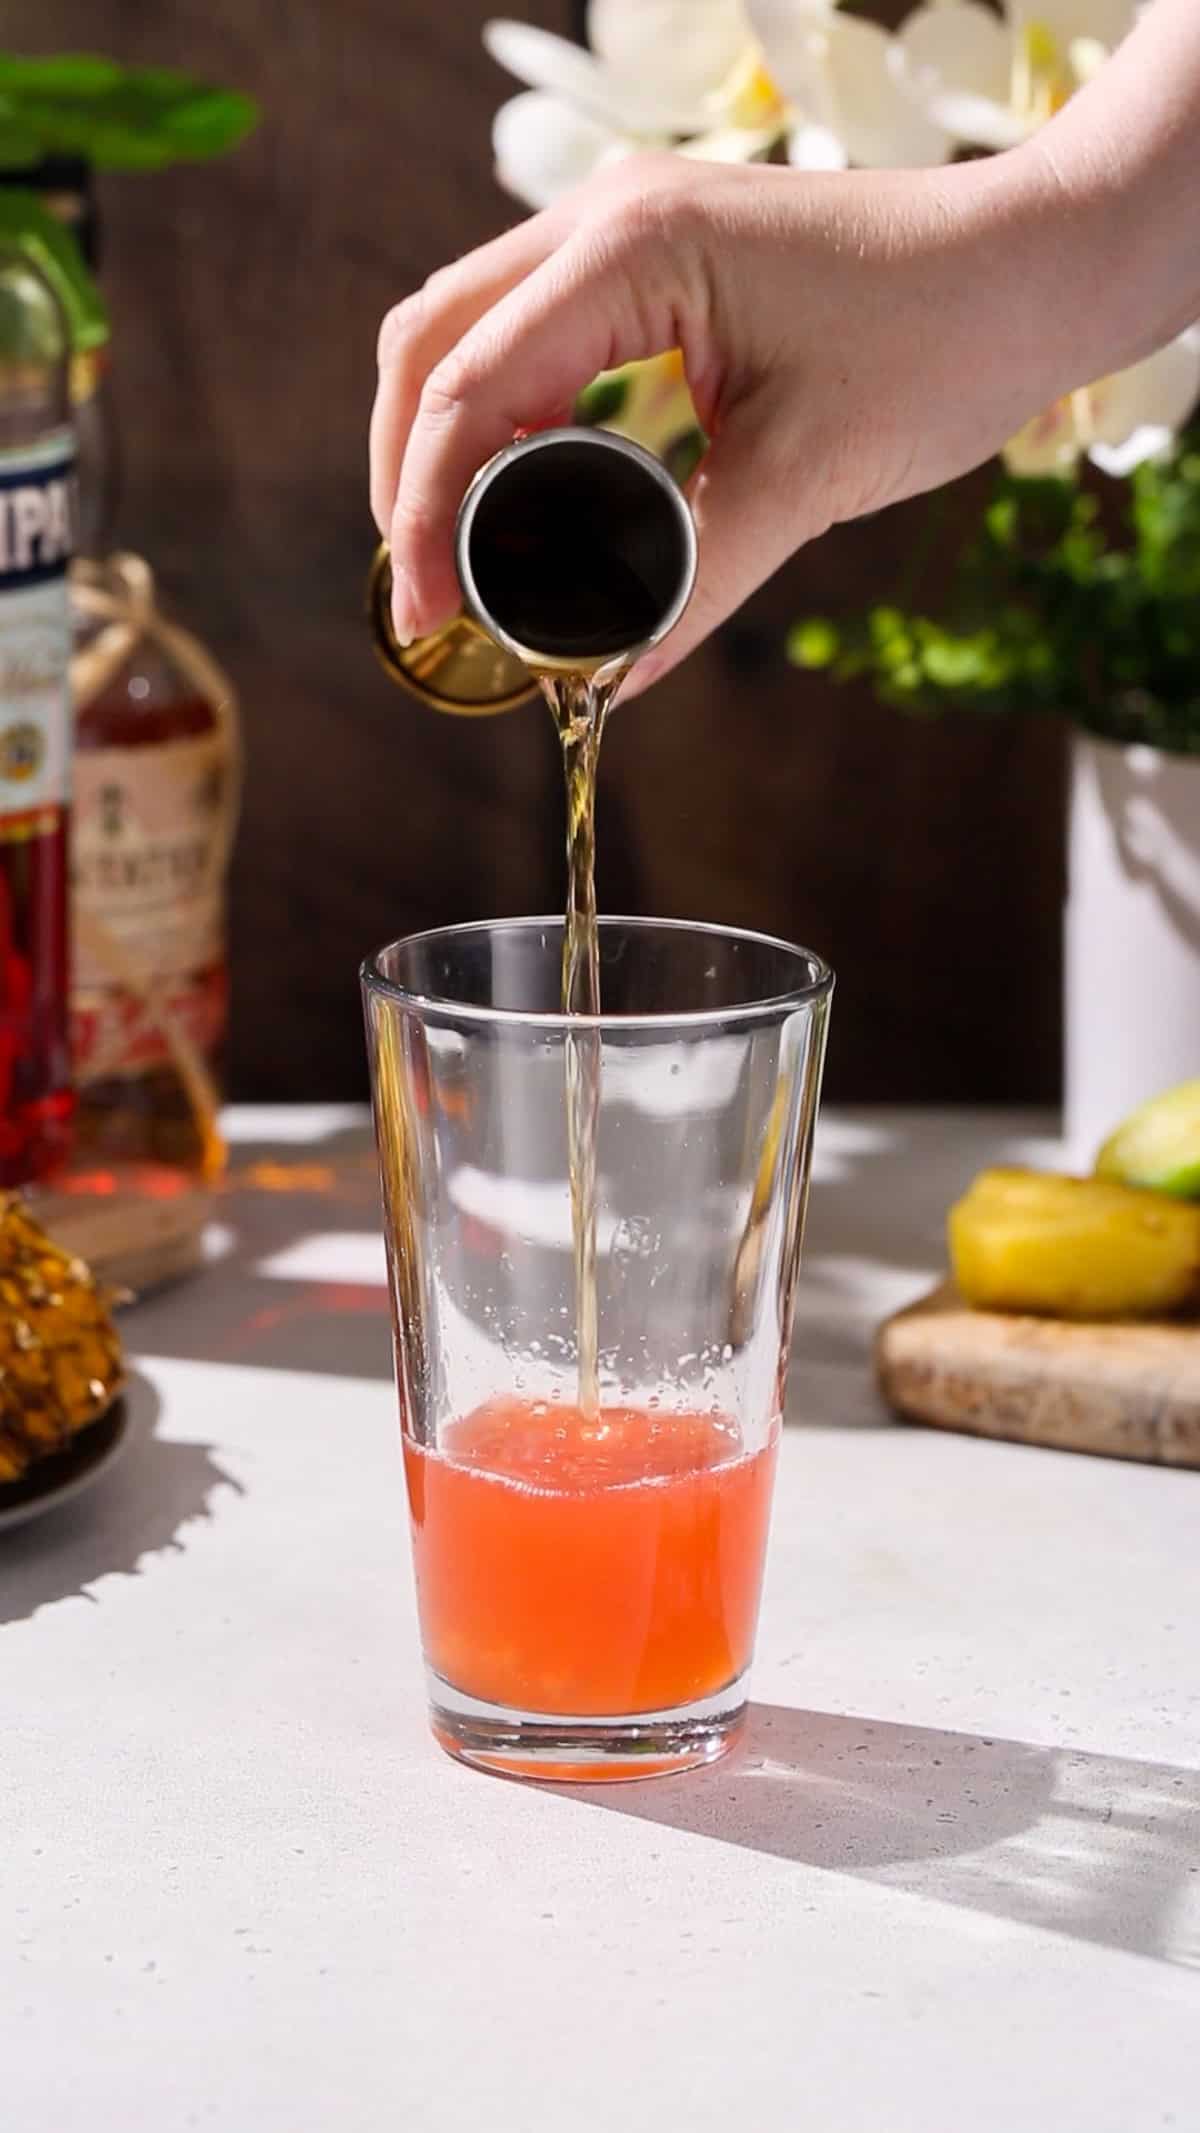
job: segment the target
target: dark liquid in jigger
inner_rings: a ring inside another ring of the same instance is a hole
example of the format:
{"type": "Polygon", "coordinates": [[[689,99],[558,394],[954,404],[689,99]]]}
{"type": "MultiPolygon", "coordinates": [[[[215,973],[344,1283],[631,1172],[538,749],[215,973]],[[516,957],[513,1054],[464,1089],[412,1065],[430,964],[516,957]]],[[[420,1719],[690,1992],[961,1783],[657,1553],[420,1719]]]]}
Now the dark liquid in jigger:
{"type": "MultiPolygon", "coordinates": [[[[517,646],[538,678],[551,709],[563,750],[567,819],[567,894],[561,996],[563,1014],[597,1016],[601,1008],[594,865],[596,776],[600,743],[607,715],[638,651],[660,629],[688,575],[689,559],[676,507],[645,472],[619,454],[585,444],[558,443],[512,463],[478,502],[469,531],[468,558],[480,607],[517,646]]],[[[578,1405],[587,1416],[599,1412],[596,1246],[597,1153],[602,1053],[599,1031],[580,1028],[565,1043],[566,1119],[576,1298],[578,1405]]]]}
{"type": "Polygon", "coordinates": [[[546,665],[589,671],[611,660],[628,659],[654,635],[674,603],[688,566],[683,533],[674,503],[637,464],[595,445],[562,443],[513,462],[479,500],[469,528],[468,555],[480,607],[523,652],[533,670],[546,665]]]}
{"type": "Polygon", "coordinates": [[[589,537],[586,530],[573,529],[569,542],[535,535],[512,536],[491,546],[480,591],[490,614],[503,621],[507,633],[523,648],[554,664],[575,663],[590,670],[598,663],[620,656],[652,635],[663,611],[646,584],[623,558],[589,537]]]}

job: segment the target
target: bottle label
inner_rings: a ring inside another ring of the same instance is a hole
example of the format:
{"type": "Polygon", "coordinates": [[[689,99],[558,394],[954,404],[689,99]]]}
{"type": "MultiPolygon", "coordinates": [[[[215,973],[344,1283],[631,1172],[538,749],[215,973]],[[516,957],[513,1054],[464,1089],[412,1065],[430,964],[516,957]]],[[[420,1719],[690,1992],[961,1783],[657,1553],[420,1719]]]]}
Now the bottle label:
{"type": "Polygon", "coordinates": [[[86,1081],[158,1067],[171,1056],[171,1027],[207,1054],[223,1036],[226,1012],[224,957],[224,883],[227,809],[229,805],[227,740],[216,731],[196,738],[137,747],[82,749],[75,758],[72,857],[75,920],[73,1015],[77,1077],[86,1081]]]}
{"type": "Polygon", "coordinates": [[[70,438],[63,432],[29,452],[0,453],[0,839],[8,841],[53,830],[69,794],[71,711],[69,687],[70,628],[66,574],[72,543],[74,481],[70,438]]]}

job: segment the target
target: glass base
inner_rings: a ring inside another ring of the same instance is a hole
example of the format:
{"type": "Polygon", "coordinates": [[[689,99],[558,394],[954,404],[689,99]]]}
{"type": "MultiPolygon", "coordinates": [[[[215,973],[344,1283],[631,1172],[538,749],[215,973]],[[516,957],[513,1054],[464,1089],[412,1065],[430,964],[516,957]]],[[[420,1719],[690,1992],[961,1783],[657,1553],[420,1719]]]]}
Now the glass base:
{"type": "Polygon", "coordinates": [[[475,1768],[512,1777],[564,1783],[632,1782],[687,1772],[715,1762],[736,1744],[746,1715],[746,1675],[712,1697],[672,1710],[621,1717],[586,1718],[522,1712],[472,1699],[436,1675],[429,1676],[431,1726],[436,1740],[453,1757],[475,1768]]]}

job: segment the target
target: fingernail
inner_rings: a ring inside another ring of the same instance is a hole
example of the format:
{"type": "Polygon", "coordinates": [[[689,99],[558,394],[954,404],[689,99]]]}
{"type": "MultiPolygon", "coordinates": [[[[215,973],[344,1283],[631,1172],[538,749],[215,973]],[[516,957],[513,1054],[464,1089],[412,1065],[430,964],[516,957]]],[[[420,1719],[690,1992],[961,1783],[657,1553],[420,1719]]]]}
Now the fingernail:
{"type": "Polygon", "coordinates": [[[413,625],[411,601],[406,578],[392,561],[392,597],[391,606],[393,630],[398,644],[403,650],[413,644],[415,633],[413,625]]]}

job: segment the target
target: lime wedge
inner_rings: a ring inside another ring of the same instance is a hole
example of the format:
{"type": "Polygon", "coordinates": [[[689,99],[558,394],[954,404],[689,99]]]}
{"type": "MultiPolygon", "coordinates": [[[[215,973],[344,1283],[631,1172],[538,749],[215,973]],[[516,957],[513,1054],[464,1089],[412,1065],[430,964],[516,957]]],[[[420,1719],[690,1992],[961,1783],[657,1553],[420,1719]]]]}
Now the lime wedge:
{"type": "Polygon", "coordinates": [[[1193,1079],[1140,1107],[1106,1140],[1097,1157],[1095,1171],[1101,1177],[1185,1198],[1200,1198],[1200,1079],[1193,1079]]]}

